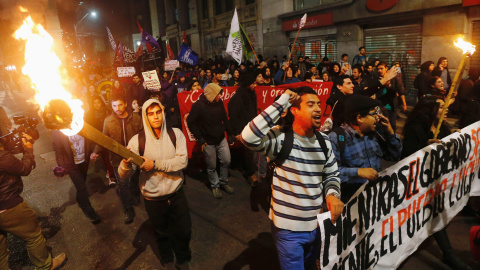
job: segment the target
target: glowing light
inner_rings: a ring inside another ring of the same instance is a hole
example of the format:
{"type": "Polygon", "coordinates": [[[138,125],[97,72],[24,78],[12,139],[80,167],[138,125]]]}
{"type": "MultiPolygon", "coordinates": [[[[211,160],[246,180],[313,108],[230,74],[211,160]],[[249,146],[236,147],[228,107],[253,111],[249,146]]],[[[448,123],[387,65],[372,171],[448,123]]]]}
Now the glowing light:
{"type": "Polygon", "coordinates": [[[91,13],[92,17],[96,17],[97,15],[98,14],[94,11],[92,12],[91,13]]]}
{"type": "Polygon", "coordinates": [[[461,38],[458,38],[457,42],[454,42],[454,45],[459,48],[462,49],[464,54],[468,54],[471,55],[475,52],[475,48],[476,46],[470,43],[465,41],[461,38]]]}
{"type": "Polygon", "coordinates": [[[29,11],[25,8],[21,6],[19,6],[19,10],[24,13],[27,12],[29,11]]]}
{"type": "Polygon", "coordinates": [[[32,87],[36,90],[35,101],[39,104],[42,111],[44,111],[46,105],[53,99],[59,99],[63,100],[69,105],[73,115],[73,120],[70,129],[66,129],[60,130],[67,135],[73,135],[79,132],[83,128],[84,122],[83,118],[84,114],[81,101],[77,99],[73,99],[71,94],[63,87],[62,83],[63,79],[60,73],[61,62],[53,50],[54,41],[50,34],[39,24],[35,24],[30,16],[24,20],[23,25],[14,33],[14,37],[25,41],[25,58],[26,64],[22,69],[22,73],[29,76],[32,82],[32,87]]]}

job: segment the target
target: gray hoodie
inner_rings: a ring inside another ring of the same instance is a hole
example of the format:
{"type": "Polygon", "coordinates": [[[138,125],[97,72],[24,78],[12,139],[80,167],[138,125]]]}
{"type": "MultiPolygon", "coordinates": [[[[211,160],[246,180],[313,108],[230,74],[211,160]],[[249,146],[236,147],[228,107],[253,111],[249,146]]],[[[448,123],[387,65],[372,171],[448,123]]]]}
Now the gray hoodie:
{"type": "MultiPolygon", "coordinates": [[[[145,132],[146,141],[144,155],[147,158],[155,161],[155,165],[153,169],[147,172],[143,170],[141,171],[139,184],[142,194],[146,197],[151,198],[155,198],[169,195],[180,189],[183,183],[184,177],[182,170],[188,165],[188,157],[185,138],[182,131],[176,128],[173,128],[176,138],[176,146],[175,148],[167,132],[165,113],[163,113],[163,123],[161,129],[161,134],[160,139],[156,137],[149,123],[146,111],[149,106],[153,103],[159,104],[163,112],[165,107],[156,99],[149,99],[143,104],[142,108],[143,124],[145,132]]],[[[118,170],[120,177],[124,178],[133,175],[136,164],[128,165],[122,161],[118,170]]],[[[129,140],[128,146],[132,152],[139,154],[138,133],[129,140]]]]}

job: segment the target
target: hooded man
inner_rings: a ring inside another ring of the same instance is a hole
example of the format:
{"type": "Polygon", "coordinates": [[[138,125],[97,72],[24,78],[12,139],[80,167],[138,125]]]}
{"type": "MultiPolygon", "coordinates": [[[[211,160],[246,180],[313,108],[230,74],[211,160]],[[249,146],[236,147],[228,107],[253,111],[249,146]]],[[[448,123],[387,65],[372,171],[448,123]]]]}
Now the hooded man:
{"type": "MultiPolygon", "coordinates": [[[[164,106],[157,99],[148,99],[142,108],[143,124],[143,131],[132,137],[128,144],[131,151],[142,156],[145,162],[140,166],[141,171],[139,182],[140,190],[145,199],[145,207],[148,215],[155,227],[155,235],[161,258],[161,262],[169,269],[175,269],[175,265],[180,269],[188,269],[188,264],[191,259],[191,252],[189,248],[189,244],[191,237],[191,221],[187,201],[183,190],[184,176],[182,170],[187,167],[188,157],[185,138],[181,130],[176,128],[167,128],[164,106]]],[[[129,178],[135,171],[136,167],[131,158],[127,160],[123,159],[118,170],[120,178],[129,178]]]]}
{"type": "Polygon", "coordinates": [[[223,198],[219,188],[221,188],[230,194],[234,194],[234,190],[228,183],[228,169],[230,164],[231,158],[228,142],[225,138],[225,130],[229,135],[230,141],[234,141],[233,131],[230,127],[228,118],[221,97],[223,90],[218,84],[211,83],[206,86],[203,94],[199,97],[198,101],[194,103],[187,119],[188,126],[190,130],[201,145],[205,156],[207,167],[207,171],[211,186],[214,198],[218,199],[223,198]],[[217,156],[220,162],[220,175],[216,172],[217,156]]]}

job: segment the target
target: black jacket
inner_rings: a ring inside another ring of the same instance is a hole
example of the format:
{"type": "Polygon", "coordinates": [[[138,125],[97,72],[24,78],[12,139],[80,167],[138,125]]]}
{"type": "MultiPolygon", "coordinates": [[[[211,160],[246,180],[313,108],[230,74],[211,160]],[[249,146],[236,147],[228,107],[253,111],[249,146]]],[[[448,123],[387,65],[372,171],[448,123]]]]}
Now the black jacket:
{"type": "Polygon", "coordinates": [[[12,208],[23,202],[23,198],[19,195],[23,192],[23,184],[21,176],[28,176],[35,166],[34,156],[32,147],[24,151],[22,160],[17,159],[13,154],[5,150],[0,150],[0,210],[3,210],[12,208]]]}
{"type": "Polygon", "coordinates": [[[228,105],[228,111],[230,120],[230,124],[232,128],[233,132],[235,136],[240,134],[243,130],[246,125],[257,116],[257,106],[256,93],[245,87],[241,86],[237,90],[235,94],[231,99],[228,105]]]}
{"type": "Polygon", "coordinates": [[[194,103],[187,118],[187,123],[190,130],[195,137],[201,144],[206,143],[210,145],[218,145],[225,137],[225,132],[226,130],[228,135],[233,135],[224,105],[222,101],[216,102],[209,102],[206,97],[202,94],[196,103],[194,103]]]}
{"type": "MultiPolygon", "coordinates": [[[[76,169],[76,166],[73,155],[70,142],[68,137],[60,131],[54,130],[52,133],[53,149],[55,153],[56,161],[58,165],[68,170],[76,169]]],[[[87,145],[90,143],[89,140],[85,139],[85,162],[89,162],[90,154],[88,150],[91,148],[87,145]]]]}
{"type": "MultiPolygon", "coordinates": [[[[428,145],[428,140],[433,139],[434,135],[430,129],[430,127],[426,121],[422,119],[417,119],[409,123],[408,122],[404,128],[404,139],[402,153],[401,158],[404,158],[412,154],[428,145]]],[[[439,132],[438,139],[441,139],[451,134],[450,127],[444,121],[439,132]]]]}

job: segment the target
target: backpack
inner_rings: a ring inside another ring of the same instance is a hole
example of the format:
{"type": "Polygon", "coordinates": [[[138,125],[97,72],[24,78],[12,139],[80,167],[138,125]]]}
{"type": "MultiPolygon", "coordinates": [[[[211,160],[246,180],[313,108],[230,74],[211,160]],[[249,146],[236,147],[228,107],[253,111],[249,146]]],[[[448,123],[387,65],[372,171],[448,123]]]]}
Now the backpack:
{"type": "MultiPolygon", "coordinates": [[[[289,129],[285,134],[285,138],[282,147],[275,160],[269,161],[267,167],[267,171],[265,179],[268,184],[269,190],[269,196],[271,196],[271,185],[273,181],[273,174],[276,167],[281,166],[288,157],[293,147],[294,136],[293,129],[289,129]]],[[[327,158],[328,149],[325,140],[319,131],[314,130],[315,136],[327,158]]]]}
{"type": "MultiPolygon", "coordinates": [[[[143,156],[145,148],[146,142],[145,130],[143,130],[139,132],[138,136],[139,154],[141,156],[143,156]]],[[[167,127],[167,132],[174,147],[176,150],[176,136],[172,127],[167,127]]]]}

